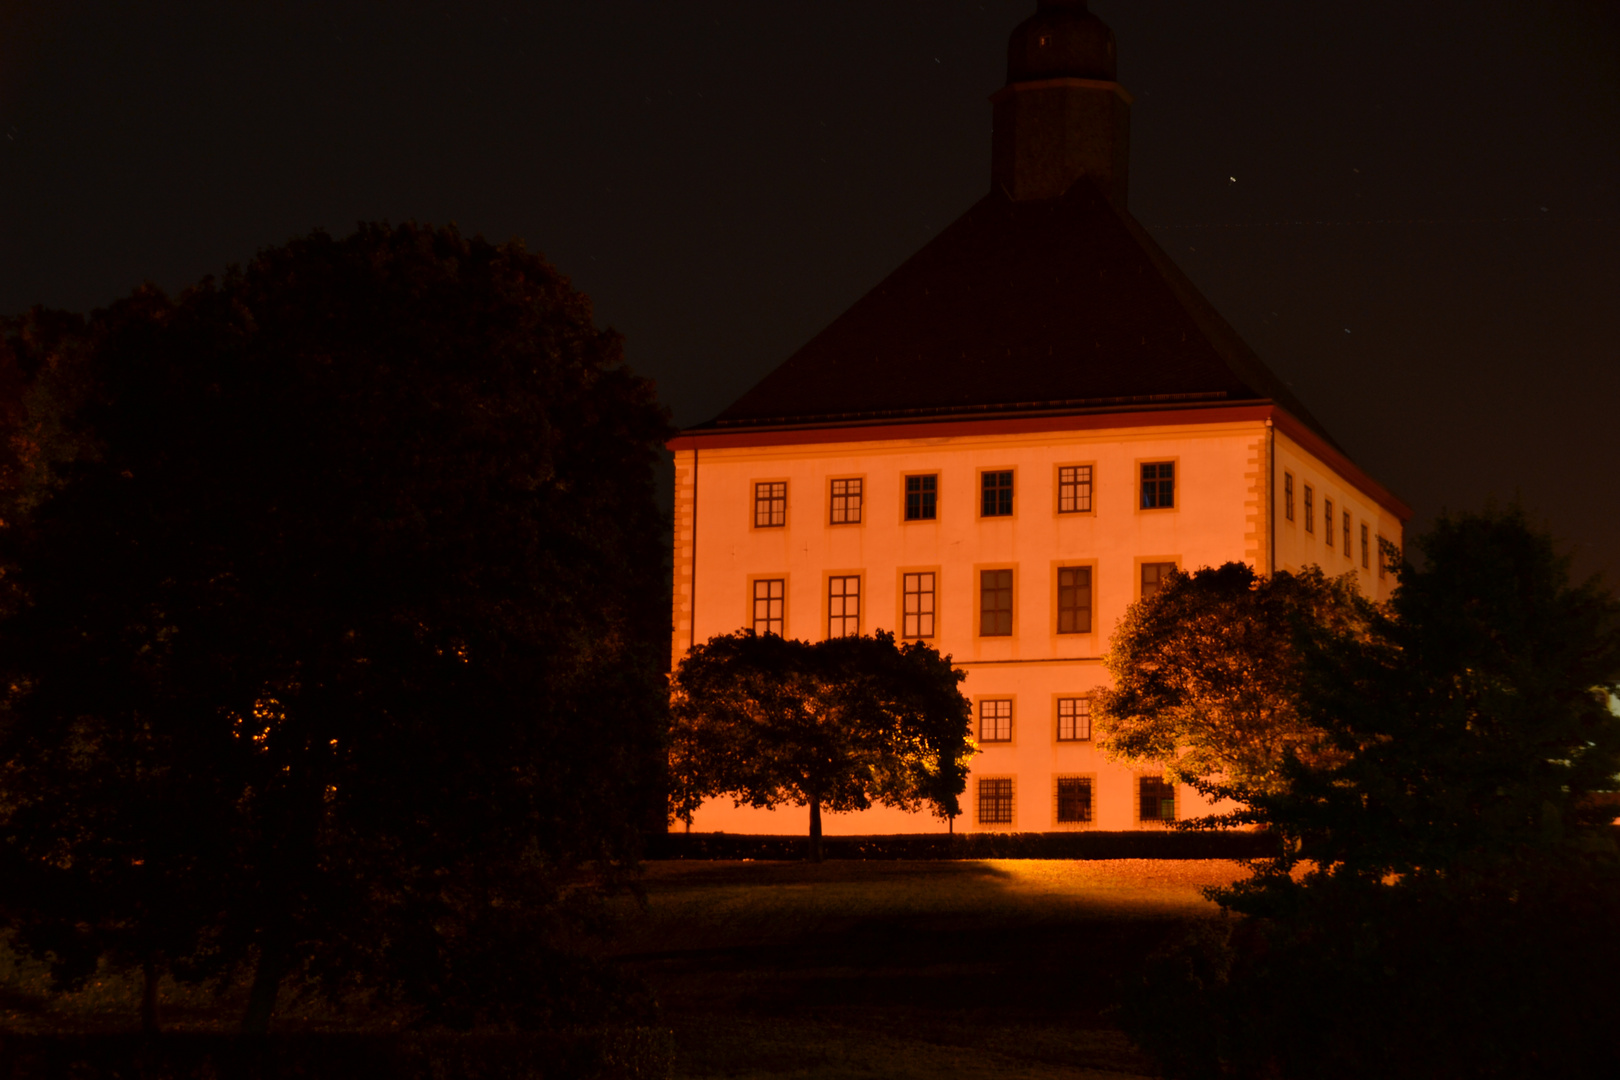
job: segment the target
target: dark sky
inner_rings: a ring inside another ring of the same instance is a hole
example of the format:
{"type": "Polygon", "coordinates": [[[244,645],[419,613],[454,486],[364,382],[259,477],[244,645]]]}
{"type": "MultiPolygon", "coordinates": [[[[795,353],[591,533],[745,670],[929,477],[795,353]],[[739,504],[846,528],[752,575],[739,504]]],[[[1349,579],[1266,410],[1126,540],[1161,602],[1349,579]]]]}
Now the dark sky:
{"type": "MultiPolygon", "coordinates": [[[[624,332],[633,365],[655,378],[680,424],[708,419],[988,190],[990,95],[1003,82],[1005,37],[1035,0],[756,0],[422,3],[371,0],[169,3],[0,0],[0,313],[42,304],[88,310],[150,280],[172,290],[316,226],[345,233],[359,220],[450,222],[493,239],[523,236],[595,299],[600,320],[624,332]]],[[[1121,79],[1135,95],[1131,209],[1360,463],[1415,506],[1419,529],[1442,507],[1465,509],[1516,496],[1576,550],[1578,570],[1620,570],[1620,7],[1611,0],[1203,0],[1093,0],[1119,38],[1121,79]]]]}

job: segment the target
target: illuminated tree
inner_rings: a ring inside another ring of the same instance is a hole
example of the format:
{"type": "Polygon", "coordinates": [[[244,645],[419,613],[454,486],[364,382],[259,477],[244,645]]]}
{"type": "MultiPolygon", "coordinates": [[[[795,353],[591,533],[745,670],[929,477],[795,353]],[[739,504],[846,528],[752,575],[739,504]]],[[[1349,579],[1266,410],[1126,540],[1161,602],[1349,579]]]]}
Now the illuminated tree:
{"type": "Polygon", "coordinates": [[[1357,635],[1372,613],[1349,578],[1327,579],[1319,569],[1261,577],[1248,564],[1235,562],[1189,574],[1175,571],[1154,595],[1132,606],[1114,636],[1106,661],[1115,685],[1096,694],[1098,745],[1112,755],[1136,762],[1161,763],[1186,782],[1220,780],[1260,790],[1275,790],[1283,782],[1285,757],[1291,753],[1305,762],[1323,763],[1336,755],[1323,730],[1305,717],[1299,697],[1303,649],[1324,634],[1357,635]]]}
{"type": "Polygon", "coordinates": [[[760,808],[789,803],[808,806],[811,859],[821,860],[821,812],[867,809],[876,802],[914,812],[927,802],[941,818],[957,816],[969,758],[971,706],[956,687],[965,676],[930,646],[918,641],[896,647],[892,633],[833,638],[814,644],[744,631],[714,638],[690,650],[675,673],[670,761],[674,813],[686,821],[705,798],[728,797],[760,808]]]}
{"type": "Polygon", "coordinates": [[[299,239],[172,299],[149,287],[91,317],[83,332],[93,389],[80,417],[100,451],[61,474],[62,487],[20,526],[0,533],[9,582],[24,601],[0,627],[0,657],[12,688],[0,731],[5,906],[37,947],[74,939],[77,957],[133,958],[184,971],[254,970],[247,1027],[268,1025],[283,977],[294,970],[335,991],[357,983],[416,1006],[425,1023],[536,1023],[586,1000],[566,983],[573,963],[547,950],[573,897],[570,868],[593,859],[610,868],[634,857],[640,831],[662,812],[666,594],[653,469],[668,425],[649,384],[623,367],[619,338],[593,326],[588,301],[542,259],[522,249],[410,225],[299,239]]]}

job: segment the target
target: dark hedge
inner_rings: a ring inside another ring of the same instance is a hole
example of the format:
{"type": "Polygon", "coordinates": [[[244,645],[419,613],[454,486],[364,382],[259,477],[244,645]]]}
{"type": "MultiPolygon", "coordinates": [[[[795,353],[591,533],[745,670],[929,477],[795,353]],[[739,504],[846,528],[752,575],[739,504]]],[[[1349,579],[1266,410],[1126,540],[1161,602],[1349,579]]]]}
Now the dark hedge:
{"type": "Polygon", "coordinates": [[[247,1035],[181,1033],[157,1035],[0,1035],[0,1080],[278,1080],[640,1080],[668,1080],[673,1070],[673,1035],[666,1029],[633,1028],[526,1034],[356,1034],[346,1033],[247,1035]]]}
{"type": "MultiPolygon", "coordinates": [[[[984,859],[1236,859],[1270,857],[1276,854],[1276,842],[1268,833],[1144,830],[1111,832],[918,834],[823,837],[825,859],[908,860],[984,859]]],[[[809,840],[803,836],[771,836],[716,833],[669,833],[650,837],[648,859],[736,860],[795,860],[807,857],[809,840]]]]}

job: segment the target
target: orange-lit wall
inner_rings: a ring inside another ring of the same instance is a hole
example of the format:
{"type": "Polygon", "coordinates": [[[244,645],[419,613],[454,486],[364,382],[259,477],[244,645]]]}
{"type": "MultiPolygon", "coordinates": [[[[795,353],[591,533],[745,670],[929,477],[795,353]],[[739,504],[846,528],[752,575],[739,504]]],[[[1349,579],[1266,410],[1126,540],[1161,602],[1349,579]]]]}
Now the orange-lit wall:
{"type": "MultiPolygon", "coordinates": [[[[1157,414],[1129,426],[1064,428],[1060,417],[1046,430],[1013,430],[997,422],[891,430],[882,438],[811,442],[726,446],[722,440],[677,439],[674,627],[673,652],[677,661],[690,644],[751,625],[751,580],[766,577],[786,579],[785,636],[817,640],[827,635],[829,574],[861,577],[861,631],[899,630],[903,573],[932,570],[937,576],[936,647],[969,673],[962,690],[976,703],[985,696],[1013,700],[1012,740],[984,745],[974,761],[957,830],[1136,829],[1136,771],[1110,762],[1089,742],[1057,742],[1056,699],[1085,694],[1108,680],[1102,661],[1112,629],[1139,595],[1142,562],[1172,562],[1185,569],[1242,559],[1267,570],[1274,542],[1282,567],[1314,561],[1342,570],[1265,513],[1269,504],[1280,507],[1282,468],[1313,477],[1313,491],[1333,490],[1336,516],[1342,506],[1398,543],[1399,519],[1352,486],[1299,443],[1274,430],[1268,409],[1210,422],[1211,413],[1157,414]],[[1057,633],[1056,571],[1059,566],[1092,566],[1092,633],[1057,633]],[[979,570],[1013,570],[1013,635],[989,638],[978,634],[979,570]],[[1088,826],[1061,826],[1056,820],[1056,777],[1091,776],[1095,811],[1088,826]],[[980,777],[1014,778],[1014,822],[979,826],[974,797],[980,777]],[[1057,469],[1082,463],[1093,466],[1092,512],[1061,515],[1057,509],[1057,469]],[[1176,463],[1175,508],[1140,510],[1138,476],[1146,461],[1176,463]],[[903,517],[904,476],[938,474],[938,520],[906,522],[903,517]],[[1014,512],[1009,518],[979,516],[979,472],[1014,471],[1014,512]],[[754,528],[754,484],[765,481],[787,482],[787,520],[781,528],[754,528]],[[864,504],[861,524],[829,523],[830,481],[860,477],[864,504]]],[[[704,805],[693,819],[693,831],[797,833],[806,829],[806,810],[792,806],[773,812],[734,807],[725,799],[704,805]]],[[[942,820],[883,809],[824,818],[828,834],[945,830],[942,820]]],[[[1203,811],[1200,797],[1184,786],[1177,793],[1179,817],[1203,811]]],[[[1363,576],[1369,589],[1379,582],[1370,569],[1363,576]]]]}

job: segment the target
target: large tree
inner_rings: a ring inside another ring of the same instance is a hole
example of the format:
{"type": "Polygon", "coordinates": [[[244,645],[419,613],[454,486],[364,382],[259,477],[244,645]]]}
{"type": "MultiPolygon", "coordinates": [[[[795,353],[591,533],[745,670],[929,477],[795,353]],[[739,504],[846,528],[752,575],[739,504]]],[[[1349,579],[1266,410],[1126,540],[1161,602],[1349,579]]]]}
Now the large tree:
{"type": "Polygon", "coordinates": [[[1324,730],[1307,718],[1299,698],[1302,659],[1310,644],[1324,636],[1359,635],[1372,611],[1349,578],[1329,579],[1317,568],[1265,577],[1243,562],[1186,573],[1174,572],[1154,595],[1133,605],[1113,637],[1105,662],[1114,678],[1114,687],[1097,693],[1098,745],[1110,754],[1133,762],[1159,764],[1185,782],[1219,780],[1261,790],[1276,790],[1281,784],[1287,754],[1318,764],[1337,755],[1324,730]]]}
{"type": "Polygon", "coordinates": [[[1173,1074],[1297,1076],[1613,1076],[1620,1065],[1612,1028],[1613,973],[1620,965],[1620,861],[1604,795],[1620,787],[1620,719],[1612,702],[1620,684],[1620,601],[1594,581],[1576,584],[1549,537],[1512,509],[1442,517],[1416,544],[1425,561],[1397,564],[1398,589],[1365,626],[1321,633],[1302,652],[1296,698],[1300,719],[1325,733],[1336,753],[1323,760],[1285,754],[1283,784],[1223,783],[1206,788],[1239,804],[1221,823],[1268,828],[1282,840],[1278,857],[1256,863],[1252,877],[1214,895],[1228,910],[1246,915],[1200,943],[1160,959],[1125,1018],[1173,1074]]]}
{"type": "Polygon", "coordinates": [[[171,298],[149,287],[91,317],[81,333],[92,389],[80,418],[99,450],[62,473],[60,490],[0,538],[18,606],[0,627],[8,687],[0,755],[7,909],[29,944],[84,965],[99,956],[198,973],[254,965],[247,1027],[268,1025],[283,977],[295,970],[334,990],[357,982],[415,1005],[424,1021],[528,1023],[576,1000],[564,962],[548,950],[571,896],[569,869],[586,859],[617,866],[634,856],[638,831],[661,810],[664,698],[659,656],[666,604],[654,470],[667,423],[650,384],[623,366],[620,338],[594,326],[588,301],[538,255],[438,228],[366,226],[344,240],[316,232],[171,298]]]}
{"type": "Polygon", "coordinates": [[[927,803],[937,815],[952,820],[959,812],[971,742],[971,706],[957,688],[965,675],[925,642],[897,646],[891,633],[833,638],[815,644],[745,631],[713,638],[690,650],[674,674],[670,762],[676,815],[687,820],[703,799],[725,795],[760,808],[789,803],[808,806],[811,859],[821,859],[821,812],[868,809],[874,802],[914,811],[927,803]]]}

